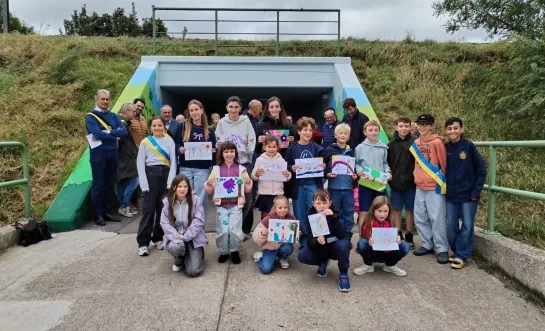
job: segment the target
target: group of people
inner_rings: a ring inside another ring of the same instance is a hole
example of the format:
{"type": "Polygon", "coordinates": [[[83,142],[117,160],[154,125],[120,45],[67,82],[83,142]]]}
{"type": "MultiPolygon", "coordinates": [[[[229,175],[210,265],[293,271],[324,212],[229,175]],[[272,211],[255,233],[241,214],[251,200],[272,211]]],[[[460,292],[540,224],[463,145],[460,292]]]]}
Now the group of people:
{"type": "Polygon", "coordinates": [[[417,118],[418,139],[411,130],[412,121],[403,115],[396,120],[394,138],[387,145],[379,140],[380,124],[361,113],[351,97],[343,101],[345,116],[341,122],[331,118],[331,109],[326,109],[321,145],[313,141],[317,123],[310,117],[300,117],[293,127],[279,97],[271,97],[264,106],[257,99],[250,102],[247,110],[243,112],[241,99],[233,95],[226,102],[226,116],[209,125],[203,104],[197,100],[189,101],[183,121],[172,120],[172,107],[163,105],[160,116],[149,120],[149,134],[146,121],[139,115],[146,104],[140,99],[123,105],[118,116],[108,110],[110,94],[104,89],[96,93],[96,108],[86,115],[87,132],[94,140],[103,142],[89,151],[93,175],[92,198],[96,213],[96,224],[104,225],[106,221],[120,221],[110,211],[112,193],[117,180],[121,216],[132,217],[138,210],[135,199],[138,185],[141,189],[143,214],[137,235],[138,255],[148,256],[150,243],[159,250],[166,249],[173,257],[173,271],[183,271],[190,276],[200,275],[204,268],[204,247],[208,242],[204,229],[209,197],[215,205],[216,225],[216,243],[219,250],[218,262],[240,264],[239,244],[250,237],[253,221],[252,206],[260,209],[262,218],[251,237],[263,250],[253,255],[260,271],[266,274],[272,272],[276,263],[285,269],[289,268],[288,257],[294,252],[294,244],[268,241],[270,219],[290,219],[299,221],[300,229],[298,259],[301,263],[318,266],[317,276],[326,277],[329,260],[338,260],[340,290],[344,292],[351,289],[348,273],[355,214],[358,213],[357,230],[360,236],[356,248],[364,263],[352,271],[359,276],[374,271],[374,263],[384,263],[383,270],[403,277],[407,273],[396,265],[413,247],[413,225],[417,229],[423,244],[413,252],[418,256],[435,253],[440,264],[451,263],[452,268],[462,268],[471,254],[473,246],[473,224],[486,173],[484,162],[473,143],[463,137],[464,127],[461,119],[452,117],[445,122],[445,131],[450,141],[444,144],[442,136],[433,133],[434,117],[426,113],[417,118]],[[397,228],[397,251],[374,251],[373,228],[397,228]],[[324,177],[297,178],[298,159],[323,157],[324,177]],[[187,142],[209,142],[213,153],[210,160],[186,160],[187,142]],[[216,180],[237,176],[238,197],[216,198],[216,180]],[[333,157],[338,155],[355,157],[355,167],[349,175],[335,174],[332,170],[333,157]],[[261,180],[266,163],[283,160],[288,164],[282,173],[283,180],[261,180]],[[329,235],[313,237],[308,215],[323,214],[327,220],[329,235]],[[368,185],[376,180],[369,173],[386,174],[390,190],[380,185],[368,185]],[[288,133],[285,146],[270,130],[284,130],[288,133]],[[223,137],[230,135],[245,137],[240,145],[223,137]],[[401,217],[403,208],[406,212],[406,232],[401,232],[401,217]],[[293,202],[293,215],[289,209],[289,199],[293,202]],[[448,255],[449,246],[454,255],[448,255]]]}

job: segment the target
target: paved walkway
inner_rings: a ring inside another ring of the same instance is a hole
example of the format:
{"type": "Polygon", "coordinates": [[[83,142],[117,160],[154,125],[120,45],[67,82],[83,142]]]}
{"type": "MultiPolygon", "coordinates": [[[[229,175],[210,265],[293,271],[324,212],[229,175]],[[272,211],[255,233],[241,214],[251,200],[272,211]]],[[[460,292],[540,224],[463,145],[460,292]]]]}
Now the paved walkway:
{"type": "MultiPolygon", "coordinates": [[[[243,261],[241,265],[218,264],[213,232],[209,234],[210,244],[206,249],[206,268],[203,276],[192,279],[171,271],[172,260],[166,252],[151,248],[149,257],[138,257],[135,239],[136,221],[115,225],[120,233],[95,230],[80,230],[60,234],[52,240],[24,248],[16,246],[0,256],[0,330],[23,330],[246,330],[475,330],[543,330],[545,314],[526,302],[496,279],[472,263],[461,271],[437,264],[432,256],[418,258],[411,254],[399,264],[409,274],[403,278],[385,273],[378,267],[372,275],[352,276],[352,292],[342,293],[337,290],[338,270],[335,263],[330,265],[328,278],[320,279],[315,276],[316,267],[298,264],[295,254],[290,259],[290,270],[276,270],[270,275],[261,275],[251,258],[257,247],[252,241],[243,242],[241,252],[243,261]]],[[[353,252],[351,258],[352,266],[360,266],[361,258],[353,252]]]]}

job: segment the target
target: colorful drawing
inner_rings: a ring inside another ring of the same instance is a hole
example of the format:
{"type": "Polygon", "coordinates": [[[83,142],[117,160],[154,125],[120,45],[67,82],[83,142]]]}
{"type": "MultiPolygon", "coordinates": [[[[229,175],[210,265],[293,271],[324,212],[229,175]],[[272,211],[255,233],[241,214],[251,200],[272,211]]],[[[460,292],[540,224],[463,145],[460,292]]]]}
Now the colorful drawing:
{"type": "Polygon", "coordinates": [[[259,180],[287,181],[287,178],[281,172],[287,170],[287,162],[280,160],[275,160],[271,161],[267,161],[266,163],[259,163],[259,167],[265,171],[259,178],[259,180]]]}
{"type": "Polygon", "coordinates": [[[317,214],[310,215],[308,216],[310,224],[311,229],[313,234],[313,237],[325,236],[330,234],[330,231],[328,225],[327,220],[325,215],[321,213],[317,213],[317,214]]]}
{"type": "Polygon", "coordinates": [[[322,167],[323,161],[322,156],[317,158],[295,159],[295,164],[299,167],[296,172],[296,178],[307,178],[320,177],[324,177],[324,168],[322,167]]]}
{"type": "Polygon", "coordinates": [[[299,239],[299,221],[293,220],[270,219],[269,221],[268,236],[267,240],[280,243],[296,243],[299,239]]]}
{"type": "Polygon", "coordinates": [[[214,186],[214,198],[218,199],[225,198],[236,198],[241,196],[243,180],[241,177],[220,177],[215,179],[214,186]]]}
{"type": "Polygon", "coordinates": [[[237,146],[237,150],[240,152],[242,151],[246,151],[246,145],[244,145],[243,141],[248,139],[246,135],[229,134],[225,134],[223,135],[218,135],[218,141],[223,142],[228,141],[232,141],[237,146]]]}
{"type": "Polygon", "coordinates": [[[355,174],[355,158],[353,157],[341,155],[336,155],[332,156],[332,172],[333,174],[342,175],[351,175],[355,174]]]}
{"type": "Polygon", "coordinates": [[[397,228],[378,228],[372,227],[372,238],[374,242],[372,247],[374,251],[388,251],[399,250],[399,245],[397,242],[398,231],[397,228]]]}
{"type": "Polygon", "coordinates": [[[189,161],[190,160],[212,160],[212,144],[209,142],[184,142],[185,154],[185,160],[189,161]]]}
{"type": "Polygon", "coordinates": [[[388,180],[388,173],[381,172],[377,170],[371,169],[365,166],[363,170],[364,176],[359,179],[359,185],[378,191],[382,191],[386,188],[388,180]]]}
{"type": "Polygon", "coordinates": [[[263,133],[265,135],[271,135],[275,136],[279,138],[279,148],[287,148],[289,145],[288,138],[289,134],[289,130],[264,130],[263,133]]]}

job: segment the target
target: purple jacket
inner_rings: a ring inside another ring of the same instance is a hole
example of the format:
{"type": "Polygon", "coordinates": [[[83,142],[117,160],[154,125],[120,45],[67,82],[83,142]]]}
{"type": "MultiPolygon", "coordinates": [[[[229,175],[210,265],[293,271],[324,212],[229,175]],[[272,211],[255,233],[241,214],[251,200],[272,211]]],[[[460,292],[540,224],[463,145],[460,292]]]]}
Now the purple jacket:
{"type": "Polygon", "coordinates": [[[170,242],[178,244],[183,241],[184,242],[192,241],[195,248],[203,247],[209,243],[205,231],[205,223],[204,208],[197,195],[193,193],[193,199],[192,220],[191,224],[187,229],[183,229],[180,219],[175,221],[175,227],[170,225],[168,215],[169,203],[168,198],[164,198],[163,201],[164,206],[162,211],[161,220],[161,226],[164,232],[164,244],[167,248],[170,242]],[[178,239],[172,237],[177,233],[183,232],[178,239]]]}

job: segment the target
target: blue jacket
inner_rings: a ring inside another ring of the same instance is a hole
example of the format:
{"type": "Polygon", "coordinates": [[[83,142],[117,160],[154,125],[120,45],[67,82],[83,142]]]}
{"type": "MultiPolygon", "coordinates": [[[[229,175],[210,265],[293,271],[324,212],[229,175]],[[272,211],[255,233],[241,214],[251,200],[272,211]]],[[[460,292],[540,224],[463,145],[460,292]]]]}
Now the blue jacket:
{"type": "MultiPolygon", "coordinates": [[[[341,149],[337,143],[333,143],[332,145],[325,149],[323,156],[324,158],[324,162],[326,165],[325,174],[332,173],[332,156],[337,155],[342,155],[347,156],[354,157],[354,153],[348,145],[346,149],[341,149]]],[[[354,187],[354,181],[351,176],[347,175],[338,175],[333,178],[328,178],[328,189],[348,190],[352,190],[354,187]]]]}
{"type": "Polygon", "coordinates": [[[334,123],[330,124],[327,123],[327,122],[323,124],[322,129],[323,138],[322,139],[322,146],[324,149],[327,148],[336,141],[335,134],[335,129],[338,124],[338,123],[337,119],[334,123]]]}
{"type": "Polygon", "coordinates": [[[96,147],[91,151],[108,151],[117,150],[118,147],[117,142],[117,138],[123,137],[127,135],[127,131],[118,115],[108,110],[107,112],[103,112],[98,108],[96,108],[91,112],[101,118],[105,123],[111,127],[110,133],[102,132],[108,128],[104,128],[94,116],[90,115],[85,115],[85,120],[87,133],[91,134],[97,139],[102,141],[101,145],[96,147]]]}
{"type": "Polygon", "coordinates": [[[176,120],[173,118],[172,117],[168,125],[168,129],[167,130],[170,136],[174,139],[177,134],[179,133],[180,127],[180,123],[176,120]]]}
{"type": "Polygon", "coordinates": [[[469,202],[480,199],[480,195],[483,188],[486,176],[486,166],[482,158],[475,145],[470,141],[462,137],[460,141],[456,143],[449,142],[445,144],[447,156],[447,170],[446,174],[447,182],[446,202],[461,203],[469,202]]]}

